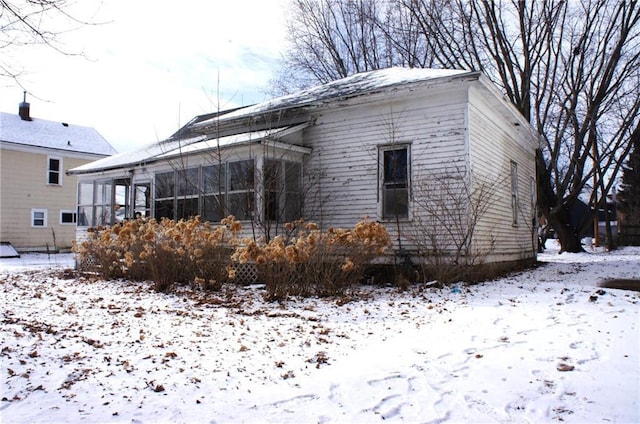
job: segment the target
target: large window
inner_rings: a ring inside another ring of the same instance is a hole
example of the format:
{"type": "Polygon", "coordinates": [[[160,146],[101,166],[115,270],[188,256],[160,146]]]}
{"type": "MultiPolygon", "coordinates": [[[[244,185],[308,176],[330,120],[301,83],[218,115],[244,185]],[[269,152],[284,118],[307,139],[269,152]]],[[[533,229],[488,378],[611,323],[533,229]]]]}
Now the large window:
{"type": "Polygon", "coordinates": [[[205,220],[218,222],[227,215],[233,215],[240,220],[247,220],[251,219],[255,201],[254,160],[245,160],[202,167],[202,174],[200,178],[200,168],[192,168],[184,170],[164,172],[155,175],[155,216],[157,220],[163,217],[174,219],[185,219],[201,214],[205,220]]]}
{"type": "Polygon", "coordinates": [[[55,157],[48,157],[47,180],[47,184],[52,185],[62,185],[62,172],[61,174],[62,166],[62,159],[55,157]]]}
{"type": "Polygon", "coordinates": [[[264,208],[260,210],[266,220],[277,220],[281,222],[292,221],[300,217],[302,202],[301,186],[302,172],[302,164],[280,160],[265,160],[261,175],[257,173],[254,159],[244,160],[218,163],[190,169],[157,173],[155,177],[154,216],[158,219],[165,217],[173,219],[188,218],[199,214],[206,221],[217,222],[229,215],[233,215],[239,220],[249,220],[254,218],[256,195],[256,184],[261,183],[264,188],[264,208]]]}
{"type": "Polygon", "coordinates": [[[381,183],[382,219],[408,218],[409,212],[409,150],[408,146],[388,146],[381,149],[381,159],[380,163],[381,183]]]}
{"type": "Polygon", "coordinates": [[[111,225],[117,222],[121,222],[130,217],[130,186],[131,182],[130,178],[123,178],[119,179],[114,179],[90,181],[83,181],[78,184],[78,203],[77,214],[71,211],[61,211],[61,223],[66,224],[71,224],[77,222],[77,226],[88,226],[111,225]]]}

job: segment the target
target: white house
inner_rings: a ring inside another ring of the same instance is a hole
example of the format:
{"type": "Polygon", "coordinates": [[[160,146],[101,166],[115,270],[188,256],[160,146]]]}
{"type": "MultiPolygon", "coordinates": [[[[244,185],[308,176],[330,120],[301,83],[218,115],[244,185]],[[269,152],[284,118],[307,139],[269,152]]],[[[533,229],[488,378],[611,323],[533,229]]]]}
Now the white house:
{"type": "MultiPolygon", "coordinates": [[[[51,251],[69,249],[76,235],[76,176],[65,176],[65,171],[116,153],[110,144],[93,128],[40,119],[31,116],[29,103],[25,101],[19,104],[18,113],[0,113],[0,238],[4,246],[12,246],[18,251],[51,251]]],[[[12,248],[5,251],[12,252],[12,248]]]]}
{"type": "Polygon", "coordinates": [[[317,222],[323,228],[352,226],[364,216],[386,223],[394,238],[396,251],[415,252],[422,250],[418,238],[431,228],[442,240],[456,225],[474,223],[469,241],[487,262],[509,265],[535,260],[535,151],[538,147],[537,136],[528,123],[485,76],[473,71],[391,68],[359,74],[256,105],[196,117],[167,140],[71,169],[69,174],[79,177],[78,227],[80,237],[87,226],[112,223],[137,216],[181,218],[197,215],[214,222],[231,213],[243,222],[248,235],[269,237],[282,231],[282,224],[300,217],[317,222]],[[468,189],[467,199],[455,205],[437,205],[435,193],[468,189]],[[488,192],[486,208],[474,218],[472,205],[488,192]]]}

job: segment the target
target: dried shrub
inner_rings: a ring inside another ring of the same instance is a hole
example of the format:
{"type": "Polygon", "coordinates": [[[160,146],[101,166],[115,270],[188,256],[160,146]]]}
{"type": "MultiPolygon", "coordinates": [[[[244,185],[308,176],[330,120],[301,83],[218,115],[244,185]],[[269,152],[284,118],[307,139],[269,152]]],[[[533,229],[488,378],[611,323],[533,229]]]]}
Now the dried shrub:
{"type": "Polygon", "coordinates": [[[238,233],[241,229],[240,225],[232,216],[224,219],[221,226],[213,227],[208,222],[202,223],[199,216],[191,219],[176,221],[164,219],[159,222],[153,219],[147,220],[132,220],[106,228],[89,229],[89,240],[74,244],[74,251],[80,259],[79,263],[93,263],[97,265],[93,270],[99,273],[104,279],[125,278],[137,281],[150,279],[154,281],[156,290],[165,291],[174,285],[192,282],[197,283],[207,290],[218,290],[229,279],[230,259],[238,233]]]}
{"type": "MultiPolygon", "coordinates": [[[[238,247],[231,259],[240,263],[255,262],[261,281],[265,283],[267,291],[267,298],[271,300],[280,300],[292,295],[305,296],[318,296],[341,295],[362,279],[365,265],[384,253],[391,243],[390,238],[384,226],[373,221],[363,220],[352,229],[331,228],[323,234],[315,223],[309,223],[294,236],[288,237],[279,236],[266,243],[260,243],[250,239],[243,240],[243,247],[238,247]]],[[[287,224],[292,229],[294,224],[287,224]]]]}

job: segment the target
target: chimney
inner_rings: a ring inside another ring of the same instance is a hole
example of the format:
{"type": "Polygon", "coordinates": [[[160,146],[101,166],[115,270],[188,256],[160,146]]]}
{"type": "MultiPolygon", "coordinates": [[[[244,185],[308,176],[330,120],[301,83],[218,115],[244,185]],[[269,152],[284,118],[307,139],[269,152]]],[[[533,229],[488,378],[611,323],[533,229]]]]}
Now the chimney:
{"type": "Polygon", "coordinates": [[[31,121],[30,114],[30,105],[26,100],[26,91],[24,91],[24,96],[23,100],[24,101],[19,104],[19,115],[21,119],[27,121],[31,121]]]}

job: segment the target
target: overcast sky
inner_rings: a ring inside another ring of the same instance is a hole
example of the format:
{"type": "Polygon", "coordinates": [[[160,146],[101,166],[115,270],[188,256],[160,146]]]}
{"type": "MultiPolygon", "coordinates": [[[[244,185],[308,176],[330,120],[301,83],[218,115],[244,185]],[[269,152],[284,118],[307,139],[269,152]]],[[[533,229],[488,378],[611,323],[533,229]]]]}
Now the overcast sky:
{"type": "MultiPolygon", "coordinates": [[[[84,52],[84,56],[66,56],[45,47],[28,46],[3,52],[25,68],[28,73],[22,77],[33,117],[94,127],[120,152],[166,138],[196,115],[236,106],[258,102],[270,98],[264,92],[278,65],[284,46],[285,0],[244,0],[222,1],[182,0],[178,2],[166,0],[90,0],[82,3],[82,7],[91,5],[91,11],[81,10],[81,16],[106,24],[84,27],[63,35],[65,51],[84,52]]],[[[0,112],[17,113],[23,89],[7,79],[0,81],[0,112]]]]}

